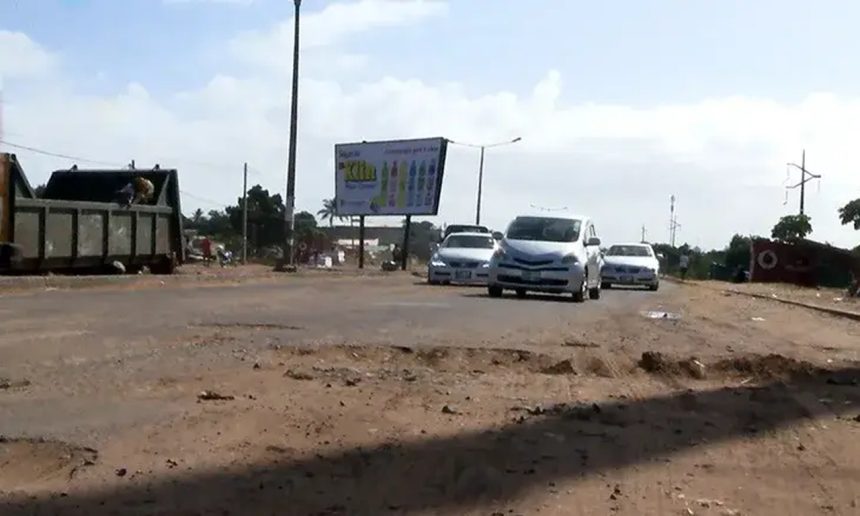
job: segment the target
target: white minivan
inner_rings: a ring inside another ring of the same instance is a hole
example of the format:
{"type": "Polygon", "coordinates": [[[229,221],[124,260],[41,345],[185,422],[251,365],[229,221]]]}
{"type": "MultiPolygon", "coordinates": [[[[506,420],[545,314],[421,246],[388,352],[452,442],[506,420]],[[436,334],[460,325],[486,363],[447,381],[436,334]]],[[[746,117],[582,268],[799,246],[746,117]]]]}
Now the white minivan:
{"type": "Polygon", "coordinates": [[[603,262],[600,250],[600,240],[593,222],[588,217],[568,215],[517,216],[510,224],[489,264],[488,292],[491,297],[501,297],[505,289],[515,291],[518,297],[523,297],[530,291],[572,294],[575,301],[582,302],[587,298],[598,299],[600,295],[601,270],[603,262]]]}

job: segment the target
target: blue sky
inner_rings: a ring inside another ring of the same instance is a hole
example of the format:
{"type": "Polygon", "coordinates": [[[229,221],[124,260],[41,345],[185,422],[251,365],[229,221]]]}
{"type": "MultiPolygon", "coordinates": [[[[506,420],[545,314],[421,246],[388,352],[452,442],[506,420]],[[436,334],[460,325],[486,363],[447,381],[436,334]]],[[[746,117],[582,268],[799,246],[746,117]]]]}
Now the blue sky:
{"type": "MultiPolygon", "coordinates": [[[[643,223],[652,228],[656,238],[665,233],[669,193],[677,194],[686,239],[704,246],[720,246],[735,232],[764,234],[792,205],[784,206],[785,161],[797,159],[804,145],[825,180],[808,203],[819,238],[849,245],[859,238],[830,219],[851,191],[860,196],[860,180],[843,158],[860,135],[857,98],[860,3],[848,1],[695,1],[665,0],[619,2],[478,0],[423,1],[419,0],[305,0],[303,40],[299,206],[314,210],[322,197],[329,197],[331,145],[337,141],[434,135],[481,142],[523,135],[523,143],[488,154],[487,198],[487,219],[502,227],[512,212],[534,205],[571,205],[604,218],[609,239],[634,239],[643,223]],[[634,220],[619,220],[603,200],[613,197],[636,210],[634,220]],[[729,202],[731,215],[717,219],[703,207],[729,202]],[[542,171],[523,184],[522,167],[542,171]],[[579,192],[583,183],[596,194],[579,192]]],[[[77,155],[106,159],[171,160],[183,166],[183,187],[217,203],[233,202],[233,192],[222,185],[246,158],[269,189],[280,189],[285,153],[291,2],[284,0],[0,0],[0,33],[20,46],[4,52],[0,43],[0,72],[4,77],[4,130],[7,140],[77,155]],[[15,73],[26,51],[45,58],[44,69],[15,73]],[[70,112],[58,123],[56,110],[70,112]]],[[[440,221],[468,218],[473,205],[476,155],[467,149],[454,149],[450,157],[440,221]]],[[[27,156],[36,176],[66,164],[38,156],[27,156]]]]}

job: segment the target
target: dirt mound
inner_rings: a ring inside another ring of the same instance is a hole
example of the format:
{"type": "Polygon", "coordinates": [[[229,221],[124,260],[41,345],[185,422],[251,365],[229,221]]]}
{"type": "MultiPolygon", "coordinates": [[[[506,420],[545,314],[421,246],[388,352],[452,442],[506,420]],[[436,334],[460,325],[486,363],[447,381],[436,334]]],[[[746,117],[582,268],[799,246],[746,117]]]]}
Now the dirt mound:
{"type": "Polygon", "coordinates": [[[807,362],[777,354],[753,355],[725,359],[713,364],[712,369],[727,374],[742,375],[765,379],[804,376],[811,376],[822,373],[823,369],[807,362]]]}
{"type": "Polygon", "coordinates": [[[62,478],[71,479],[80,468],[95,464],[98,454],[96,450],[59,441],[42,439],[0,437],[0,485],[22,488],[30,484],[62,478]]]}
{"type": "Polygon", "coordinates": [[[670,358],[660,352],[654,351],[647,351],[642,354],[638,365],[647,372],[654,374],[666,376],[681,376],[684,371],[680,361],[670,358]]]}

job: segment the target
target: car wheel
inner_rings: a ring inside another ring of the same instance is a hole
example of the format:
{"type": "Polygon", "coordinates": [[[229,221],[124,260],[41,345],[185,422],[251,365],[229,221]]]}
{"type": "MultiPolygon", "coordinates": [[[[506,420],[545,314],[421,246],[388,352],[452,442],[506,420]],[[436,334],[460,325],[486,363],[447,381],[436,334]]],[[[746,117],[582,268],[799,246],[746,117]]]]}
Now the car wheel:
{"type": "Polygon", "coordinates": [[[594,288],[589,289],[589,298],[593,300],[597,300],[600,299],[601,291],[601,286],[599,283],[598,286],[594,288]]]}
{"type": "Polygon", "coordinates": [[[518,289],[517,288],[516,293],[517,298],[521,299],[525,299],[527,296],[527,291],[524,289],[518,289]]]}
{"type": "Polygon", "coordinates": [[[649,286],[649,290],[653,291],[657,291],[659,288],[659,283],[655,283],[655,284],[649,286]]]}
{"type": "Polygon", "coordinates": [[[493,298],[497,298],[502,297],[503,291],[502,287],[494,285],[489,285],[488,288],[488,295],[493,298]]]}
{"type": "Polygon", "coordinates": [[[607,290],[612,288],[612,284],[610,283],[602,282],[601,284],[601,288],[607,290]]]}
{"type": "Polygon", "coordinates": [[[587,280],[584,278],[578,291],[573,293],[573,298],[574,302],[581,303],[586,300],[588,295],[588,291],[587,280]]]}

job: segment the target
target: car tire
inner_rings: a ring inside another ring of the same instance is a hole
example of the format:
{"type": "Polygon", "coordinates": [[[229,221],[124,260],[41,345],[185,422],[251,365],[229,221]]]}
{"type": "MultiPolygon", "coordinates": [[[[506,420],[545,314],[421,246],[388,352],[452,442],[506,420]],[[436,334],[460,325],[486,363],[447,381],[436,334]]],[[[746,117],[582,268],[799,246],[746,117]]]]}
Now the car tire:
{"type": "Polygon", "coordinates": [[[599,300],[601,295],[601,286],[599,283],[598,286],[594,288],[589,289],[589,298],[593,300],[599,300]]]}
{"type": "Polygon", "coordinates": [[[489,285],[488,288],[488,293],[489,297],[494,298],[498,298],[502,297],[503,293],[503,291],[502,287],[495,285],[489,285]]]}
{"type": "Polygon", "coordinates": [[[649,288],[650,291],[657,291],[659,288],[659,283],[655,283],[657,284],[650,285],[649,288]]]}
{"type": "Polygon", "coordinates": [[[601,288],[604,289],[608,290],[612,288],[612,284],[610,283],[602,282],[601,284],[601,288]]]}
{"type": "Polygon", "coordinates": [[[517,298],[521,299],[525,299],[527,296],[527,291],[524,289],[518,289],[515,291],[516,293],[517,298]]]}
{"type": "Polygon", "coordinates": [[[573,293],[573,301],[577,303],[581,303],[586,301],[588,294],[587,280],[584,278],[580,287],[577,291],[573,293]]]}

